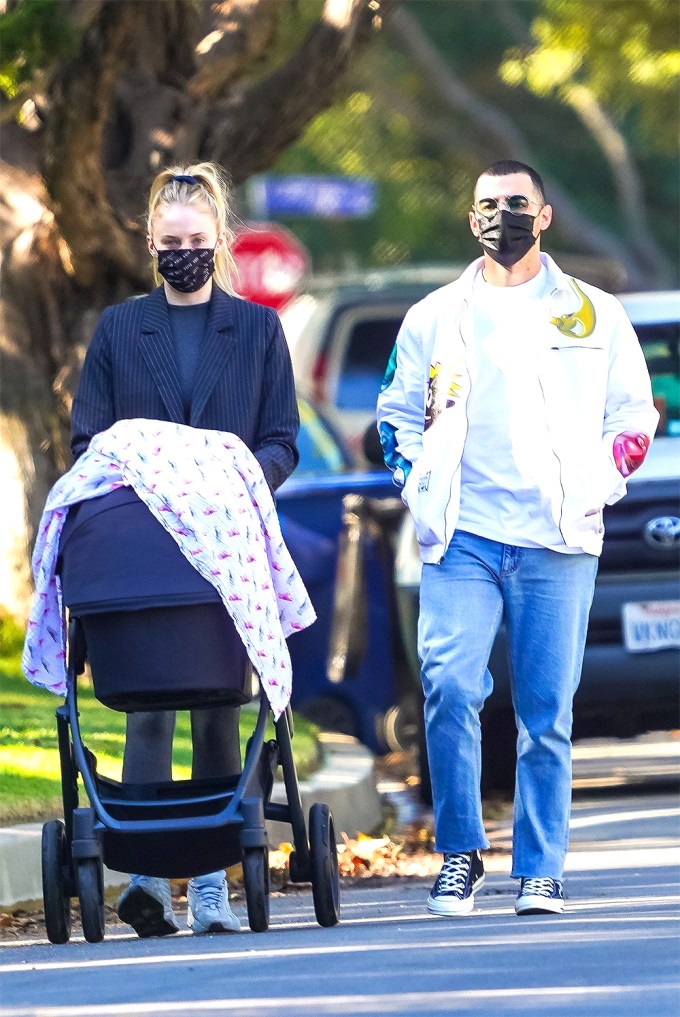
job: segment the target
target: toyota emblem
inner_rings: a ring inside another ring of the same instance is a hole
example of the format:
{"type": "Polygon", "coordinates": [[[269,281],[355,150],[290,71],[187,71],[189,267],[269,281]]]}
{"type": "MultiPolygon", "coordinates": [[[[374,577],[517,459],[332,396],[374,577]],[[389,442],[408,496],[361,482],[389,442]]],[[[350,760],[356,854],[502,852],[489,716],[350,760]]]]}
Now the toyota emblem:
{"type": "Polygon", "coordinates": [[[643,533],[645,542],[652,548],[669,550],[680,547],[680,519],[676,516],[663,516],[651,519],[645,526],[643,533]]]}

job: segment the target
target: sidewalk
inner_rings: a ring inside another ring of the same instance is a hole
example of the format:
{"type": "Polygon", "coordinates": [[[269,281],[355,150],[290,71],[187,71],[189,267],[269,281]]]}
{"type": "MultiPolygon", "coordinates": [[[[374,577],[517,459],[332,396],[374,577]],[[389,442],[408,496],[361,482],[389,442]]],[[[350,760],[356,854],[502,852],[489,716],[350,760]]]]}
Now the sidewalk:
{"type": "MultiPolygon", "coordinates": [[[[369,833],[379,825],[382,814],[382,802],[377,790],[373,754],[354,738],[336,733],[322,733],[320,737],[323,753],[323,765],[310,778],[299,785],[303,809],[306,817],[313,802],[327,803],[332,811],[337,836],[344,832],[351,838],[360,832],[369,833]]],[[[42,823],[32,823],[0,829],[0,906],[9,906],[42,898],[41,862],[41,839],[42,823]]],[[[268,822],[269,843],[272,848],[291,839],[291,830],[287,824],[268,822]]],[[[117,887],[127,883],[128,876],[105,868],[106,886],[117,887]]],[[[283,786],[276,783],[271,801],[286,801],[283,786]]]]}

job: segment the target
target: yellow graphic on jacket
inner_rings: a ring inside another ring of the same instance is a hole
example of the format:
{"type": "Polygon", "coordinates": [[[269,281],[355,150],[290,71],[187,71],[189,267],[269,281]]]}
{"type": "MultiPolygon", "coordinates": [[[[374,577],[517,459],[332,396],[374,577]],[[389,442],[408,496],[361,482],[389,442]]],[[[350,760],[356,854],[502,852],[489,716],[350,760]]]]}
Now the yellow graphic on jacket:
{"type": "Polygon", "coordinates": [[[430,365],[425,412],[424,430],[427,430],[440,414],[445,410],[455,405],[456,397],[461,393],[461,386],[458,381],[462,376],[456,373],[452,373],[448,367],[444,372],[449,380],[448,387],[443,376],[444,366],[440,361],[430,365]]]}
{"type": "Polygon", "coordinates": [[[596,322],[595,308],[591,302],[572,277],[570,283],[575,292],[581,299],[581,305],[575,312],[562,315],[558,317],[551,317],[550,322],[555,325],[561,334],[571,338],[584,338],[589,336],[593,333],[596,322]]]}

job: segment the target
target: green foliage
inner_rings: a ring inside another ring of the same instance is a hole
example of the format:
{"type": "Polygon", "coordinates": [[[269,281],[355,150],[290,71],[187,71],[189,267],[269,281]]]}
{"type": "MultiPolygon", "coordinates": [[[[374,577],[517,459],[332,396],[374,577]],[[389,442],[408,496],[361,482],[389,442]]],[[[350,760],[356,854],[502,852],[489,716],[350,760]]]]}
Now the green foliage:
{"type": "Polygon", "coordinates": [[[31,81],[38,72],[57,59],[66,59],[74,53],[80,33],[68,19],[62,3],[58,0],[20,0],[5,13],[0,16],[0,33],[2,37],[2,58],[0,62],[0,87],[9,98],[15,98],[21,85],[31,81]]]}
{"type": "Polygon", "coordinates": [[[541,0],[538,13],[531,25],[534,46],[516,47],[509,52],[500,68],[501,78],[508,84],[525,86],[538,96],[564,98],[572,86],[586,87],[621,123],[632,120],[636,129],[631,133],[642,135],[647,152],[675,153],[677,145],[677,133],[668,129],[669,124],[677,124],[680,71],[680,25],[677,0],[611,0],[595,3],[590,0],[541,0]]]}
{"type": "MultiPolygon", "coordinates": [[[[0,619],[0,822],[35,821],[62,814],[60,774],[56,731],[55,710],[62,701],[44,689],[31,685],[20,672],[20,656],[24,638],[22,629],[9,619],[0,619]]],[[[120,780],[125,736],[126,715],[103,707],[94,697],[90,683],[81,677],[78,687],[78,701],[81,729],[85,743],[97,756],[99,772],[114,779],[120,780]]],[[[293,748],[299,775],[303,778],[318,766],[317,728],[296,715],[293,748]]],[[[190,777],[191,763],[191,734],[189,713],[181,712],[177,715],[172,771],[177,779],[190,777]]],[[[242,710],[240,729],[242,757],[256,721],[256,713],[248,708],[242,710]]],[[[272,726],[266,737],[274,737],[272,726]]]]}
{"type": "Polygon", "coordinates": [[[18,662],[24,639],[24,633],[21,627],[11,618],[0,617],[0,660],[14,659],[18,662]]]}

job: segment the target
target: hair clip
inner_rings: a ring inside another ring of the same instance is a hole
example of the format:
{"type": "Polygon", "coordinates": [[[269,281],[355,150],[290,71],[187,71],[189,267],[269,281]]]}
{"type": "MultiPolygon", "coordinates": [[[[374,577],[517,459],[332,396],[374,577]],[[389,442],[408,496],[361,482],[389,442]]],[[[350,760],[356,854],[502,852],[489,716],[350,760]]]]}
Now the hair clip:
{"type": "Polygon", "coordinates": [[[198,182],[196,178],[191,175],[187,175],[180,174],[172,176],[172,180],[174,181],[186,183],[190,185],[196,185],[198,182]]]}

